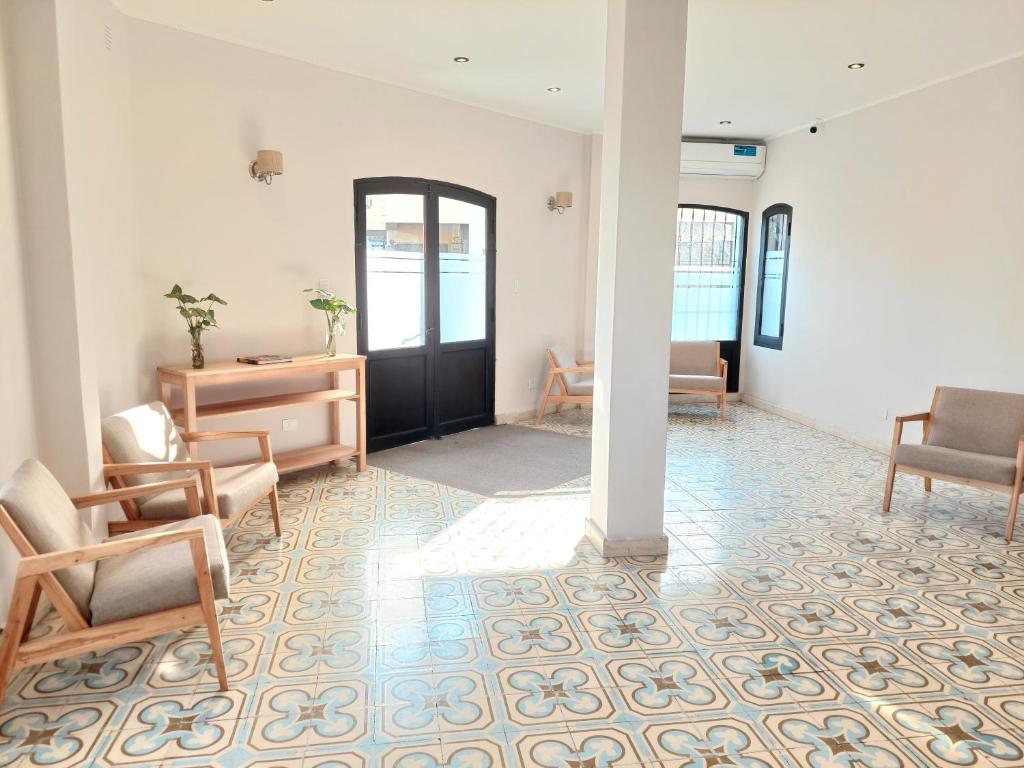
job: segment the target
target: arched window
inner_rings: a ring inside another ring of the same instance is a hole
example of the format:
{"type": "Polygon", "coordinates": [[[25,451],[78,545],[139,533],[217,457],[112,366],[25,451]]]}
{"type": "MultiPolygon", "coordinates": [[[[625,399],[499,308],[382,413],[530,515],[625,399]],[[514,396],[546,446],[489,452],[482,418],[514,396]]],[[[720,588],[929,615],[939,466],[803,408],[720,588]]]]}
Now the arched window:
{"type": "Polygon", "coordinates": [[[743,211],[713,206],[684,204],[678,207],[676,256],[674,270],[672,341],[719,341],[722,356],[729,361],[729,390],[735,392],[739,374],[740,335],[748,214],[743,211]]]}
{"type": "Polygon", "coordinates": [[[763,211],[759,264],[759,274],[754,345],[775,349],[782,349],[785,321],[785,307],[793,208],[787,204],[775,204],[763,211]]]}

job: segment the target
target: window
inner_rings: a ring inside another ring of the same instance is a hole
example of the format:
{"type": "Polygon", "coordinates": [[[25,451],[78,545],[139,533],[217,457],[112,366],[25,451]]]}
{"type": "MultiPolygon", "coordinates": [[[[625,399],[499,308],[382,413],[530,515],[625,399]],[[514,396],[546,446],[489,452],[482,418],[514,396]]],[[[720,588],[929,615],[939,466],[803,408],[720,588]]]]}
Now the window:
{"type": "Polygon", "coordinates": [[[754,345],[775,349],[782,349],[785,320],[786,287],[788,275],[788,263],[792,222],[792,207],[785,204],[776,204],[766,209],[762,215],[762,227],[759,264],[759,277],[754,345]]]}
{"type": "Polygon", "coordinates": [[[703,340],[729,342],[739,340],[746,241],[747,213],[740,211],[709,206],[679,205],[677,217],[677,246],[674,273],[672,341],[703,340]]]}

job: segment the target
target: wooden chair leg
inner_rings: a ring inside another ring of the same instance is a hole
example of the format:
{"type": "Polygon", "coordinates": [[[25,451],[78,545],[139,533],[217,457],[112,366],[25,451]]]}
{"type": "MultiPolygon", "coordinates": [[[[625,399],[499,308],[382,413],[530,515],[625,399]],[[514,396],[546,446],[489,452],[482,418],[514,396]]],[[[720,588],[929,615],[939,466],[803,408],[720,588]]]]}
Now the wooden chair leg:
{"type": "Polygon", "coordinates": [[[268,495],[270,503],[272,515],[276,536],[280,537],[282,533],[280,518],[280,514],[279,501],[276,483],[268,495]]]}
{"type": "Polygon", "coordinates": [[[1018,476],[1013,488],[1010,500],[1008,520],[1005,537],[1008,542],[1012,542],[1015,525],[1018,506],[1021,490],[1021,478],[1018,476]]]}
{"type": "Polygon", "coordinates": [[[22,644],[27,640],[33,627],[33,623],[42,591],[41,584],[37,581],[34,587],[21,639],[22,644]]]}
{"type": "Polygon", "coordinates": [[[891,500],[896,470],[896,464],[890,459],[886,481],[884,497],[882,507],[884,512],[889,512],[890,510],[891,500]]]}
{"type": "Polygon", "coordinates": [[[556,414],[560,413],[563,405],[563,403],[559,402],[558,402],[555,407],[555,412],[556,414]]]}
{"type": "Polygon", "coordinates": [[[727,399],[726,394],[727,393],[723,392],[720,397],[720,419],[725,421],[727,412],[727,399]]]}
{"type": "Polygon", "coordinates": [[[923,478],[924,492],[932,492],[932,479],[928,477],[923,478]]]}
{"type": "Polygon", "coordinates": [[[228,690],[227,676],[214,593],[206,550],[205,540],[201,538],[190,541],[191,548],[197,583],[203,613],[207,626],[211,653],[217,672],[220,690],[224,691],[228,690]]]}
{"type": "Polygon", "coordinates": [[[14,668],[18,650],[26,633],[26,625],[30,626],[30,609],[32,611],[39,580],[34,576],[23,576],[16,580],[0,650],[0,703],[1,705],[14,668]]]}
{"type": "Polygon", "coordinates": [[[547,404],[554,378],[554,374],[550,372],[546,383],[543,397],[538,412],[536,420],[536,425],[540,425],[545,414],[547,404]]]}

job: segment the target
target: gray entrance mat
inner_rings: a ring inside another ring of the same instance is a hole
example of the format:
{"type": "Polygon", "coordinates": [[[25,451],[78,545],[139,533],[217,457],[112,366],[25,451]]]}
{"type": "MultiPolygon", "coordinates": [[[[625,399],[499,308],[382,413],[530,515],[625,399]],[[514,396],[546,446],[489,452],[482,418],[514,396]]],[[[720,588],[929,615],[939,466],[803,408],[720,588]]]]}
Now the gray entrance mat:
{"type": "Polygon", "coordinates": [[[439,482],[452,487],[487,496],[496,496],[512,492],[546,490],[590,474],[591,443],[589,439],[566,435],[546,430],[510,425],[500,425],[470,430],[436,440],[428,440],[370,454],[367,461],[370,465],[418,478],[439,482]]]}

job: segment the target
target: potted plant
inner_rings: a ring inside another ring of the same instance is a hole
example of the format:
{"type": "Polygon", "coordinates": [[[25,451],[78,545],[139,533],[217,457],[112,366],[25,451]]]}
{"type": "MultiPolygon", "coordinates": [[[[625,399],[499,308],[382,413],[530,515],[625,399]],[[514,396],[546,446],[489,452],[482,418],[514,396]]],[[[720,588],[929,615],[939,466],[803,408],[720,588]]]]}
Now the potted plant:
{"type": "Polygon", "coordinates": [[[201,299],[184,293],[180,285],[175,284],[165,297],[177,301],[179,314],[185,318],[191,340],[192,365],[193,369],[202,369],[205,363],[201,338],[203,331],[212,328],[218,327],[213,304],[227,305],[227,302],[212,293],[201,299]]]}
{"type": "Polygon", "coordinates": [[[348,302],[329,291],[317,288],[311,288],[302,291],[315,293],[316,297],[309,302],[312,307],[325,313],[327,324],[325,342],[325,355],[333,358],[336,354],[336,341],[338,335],[344,335],[346,328],[343,316],[353,314],[357,311],[348,302]]]}

